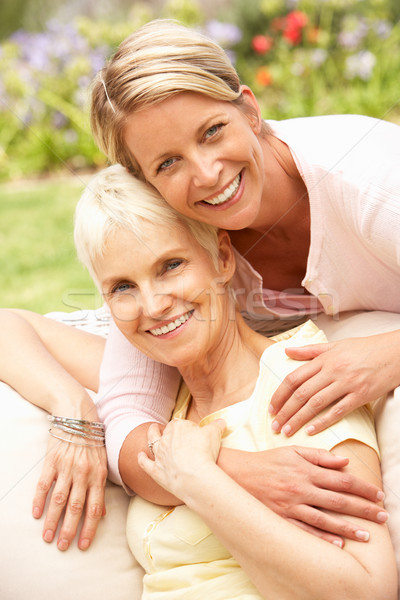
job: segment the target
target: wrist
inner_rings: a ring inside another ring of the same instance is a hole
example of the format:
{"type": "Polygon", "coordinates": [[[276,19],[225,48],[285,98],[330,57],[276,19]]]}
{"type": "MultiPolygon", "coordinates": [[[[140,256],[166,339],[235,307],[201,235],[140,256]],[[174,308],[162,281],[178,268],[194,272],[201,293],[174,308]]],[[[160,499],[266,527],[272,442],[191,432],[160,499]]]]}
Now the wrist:
{"type": "Polygon", "coordinates": [[[98,421],[98,415],[95,403],[94,402],[86,390],[83,388],[72,393],[59,395],[51,402],[51,408],[50,413],[55,416],[59,416],[90,421],[98,421]]]}
{"type": "Polygon", "coordinates": [[[190,471],[180,474],[175,478],[174,485],[175,488],[173,493],[183,501],[188,507],[197,512],[202,503],[204,498],[207,494],[209,489],[216,485],[215,482],[218,478],[223,473],[216,463],[210,462],[197,467],[190,471]]]}

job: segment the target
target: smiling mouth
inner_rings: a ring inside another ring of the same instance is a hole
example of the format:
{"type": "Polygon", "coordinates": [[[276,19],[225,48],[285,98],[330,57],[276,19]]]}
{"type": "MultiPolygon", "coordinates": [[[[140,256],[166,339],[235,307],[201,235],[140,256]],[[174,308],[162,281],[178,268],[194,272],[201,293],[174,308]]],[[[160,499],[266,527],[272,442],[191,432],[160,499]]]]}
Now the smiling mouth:
{"type": "Polygon", "coordinates": [[[172,331],[182,326],[192,315],[194,311],[193,310],[188,312],[167,324],[161,327],[147,330],[154,336],[158,336],[163,335],[172,331]]]}
{"type": "Polygon", "coordinates": [[[213,206],[222,204],[226,202],[232,198],[236,193],[239,187],[241,180],[242,175],[243,174],[239,173],[228,187],[223,192],[212,198],[207,200],[203,200],[202,203],[213,205],[213,206]]]}

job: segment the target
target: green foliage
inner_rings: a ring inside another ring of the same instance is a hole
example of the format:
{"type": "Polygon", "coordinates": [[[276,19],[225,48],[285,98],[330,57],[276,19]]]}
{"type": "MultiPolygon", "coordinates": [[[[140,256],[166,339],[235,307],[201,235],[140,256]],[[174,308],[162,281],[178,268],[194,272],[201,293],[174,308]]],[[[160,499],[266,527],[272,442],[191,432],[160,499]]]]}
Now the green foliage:
{"type": "Polygon", "coordinates": [[[78,263],[73,241],[73,214],[76,203],[84,186],[83,182],[74,178],[66,180],[1,184],[0,189],[1,205],[0,246],[2,250],[2,266],[0,274],[0,307],[26,308],[41,313],[53,311],[70,311],[85,308],[93,309],[101,305],[102,301],[85,269],[78,263]]]}
{"type": "Polygon", "coordinates": [[[360,113],[395,121],[400,121],[400,99],[398,83],[400,79],[400,38],[399,9],[396,3],[385,0],[326,0],[319,2],[308,0],[287,3],[277,0],[250,1],[246,5],[240,0],[235,3],[235,19],[242,23],[243,37],[235,49],[237,53],[237,68],[244,82],[251,86],[261,105],[264,117],[278,119],[329,113],[360,113]]]}
{"type": "Polygon", "coordinates": [[[51,19],[41,33],[19,30],[0,45],[0,179],[20,178],[28,175],[63,169],[74,171],[87,167],[99,167],[106,164],[105,158],[96,147],[89,131],[88,90],[92,78],[124,38],[143,23],[155,17],[171,17],[200,28],[223,45],[234,60],[242,81],[251,87],[259,100],[264,117],[276,119],[330,113],[361,113],[400,122],[400,97],[399,93],[400,69],[400,4],[397,0],[235,0],[230,3],[221,3],[219,19],[207,20],[199,0],[166,0],[159,14],[155,14],[148,2],[135,2],[122,19],[91,20],[84,16],[65,24],[51,19]]]}

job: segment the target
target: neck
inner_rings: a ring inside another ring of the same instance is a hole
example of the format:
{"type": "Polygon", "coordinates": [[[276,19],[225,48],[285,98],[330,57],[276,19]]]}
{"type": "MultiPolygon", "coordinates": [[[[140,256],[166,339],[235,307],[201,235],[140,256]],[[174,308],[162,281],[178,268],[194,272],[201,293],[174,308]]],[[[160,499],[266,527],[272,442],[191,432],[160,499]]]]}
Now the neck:
{"type": "Polygon", "coordinates": [[[258,216],[251,228],[262,233],[272,230],[281,236],[290,235],[290,231],[297,230],[302,223],[308,228],[309,205],[307,189],[294,161],[293,157],[287,145],[276,137],[269,135],[265,140],[263,146],[265,170],[265,181],[263,195],[262,207],[258,216]]]}
{"type": "Polygon", "coordinates": [[[196,364],[181,369],[180,372],[192,395],[192,401],[188,413],[188,419],[199,421],[210,413],[243,400],[250,396],[254,388],[259,372],[259,360],[265,348],[273,342],[254,332],[245,324],[241,315],[237,313],[235,321],[229,321],[228,325],[224,330],[223,335],[216,347],[206,354],[203,360],[199,360],[196,364]]]}

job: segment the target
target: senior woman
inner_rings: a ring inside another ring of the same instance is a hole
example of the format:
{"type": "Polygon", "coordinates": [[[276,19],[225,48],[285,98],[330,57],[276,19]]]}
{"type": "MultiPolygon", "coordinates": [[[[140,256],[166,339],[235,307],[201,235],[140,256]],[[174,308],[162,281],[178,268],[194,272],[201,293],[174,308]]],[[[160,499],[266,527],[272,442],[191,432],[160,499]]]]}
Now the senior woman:
{"type": "Polygon", "coordinates": [[[219,436],[211,424],[205,440],[199,441],[198,427],[223,419],[226,425],[222,441],[223,446],[253,451],[297,443],[326,449],[350,458],[349,471],[374,483],[380,483],[379,464],[372,414],[367,407],[361,407],[325,431],[310,437],[300,430],[290,438],[272,433],[267,407],[269,399],[280,382],[297,364],[285,354],[285,348],[324,341],[324,334],[310,321],[271,340],[253,331],[245,322],[238,309],[230,284],[236,269],[234,254],[228,233],[180,215],[145,185],[135,182],[137,193],[124,194],[122,183],[128,176],[119,166],[112,168],[115,176],[113,189],[101,175],[89,185],[78,204],[75,225],[75,236],[79,257],[89,270],[105,298],[117,327],[128,341],[152,359],[177,368],[183,380],[174,414],[175,419],[190,421],[182,443],[180,426],[167,426],[165,444],[159,431],[149,431],[149,454],[163,453],[162,470],[157,460],[155,470],[144,453],[139,456],[140,463],[175,495],[187,502],[179,506],[160,506],[137,496],[131,501],[127,528],[130,547],[145,570],[143,598],[239,599],[262,598],[277,599],[396,598],[397,582],[393,551],[386,526],[370,524],[371,536],[368,545],[349,541],[343,550],[316,537],[279,517],[236,484],[215,465],[219,448],[219,436]],[[204,449],[211,439],[211,449],[203,465],[204,449]],[[194,433],[194,455],[189,443],[194,433]],[[200,444],[204,448],[195,456],[200,444]]]}
{"type": "MultiPolygon", "coordinates": [[[[112,162],[116,161],[157,189],[169,204],[188,217],[229,230],[236,257],[236,271],[232,282],[243,316],[253,329],[268,334],[287,328],[320,311],[333,315],[350,310],[382,310],[399,312],[400,267],[399,262],[400,183],[398,166],[400,157],[400,128],[396,125],[360,116],[340,115],[281,121],[262,121],[257,101],[249,88],[241,85],[237,74],[220,46],[195,31],[168,21],[152,21],[126,39],[95,80],[92,93],[92,127],[96,141],[112,162]]],[[[383,395],[400,383],[400,332],[394,332],[286,350],[291,359],[312,359],[289,374],[277,389],[270,404],[273,430],[290,435],[311,418],[318,415],[308,426],[308,434],[316,433],[357,407],[383,395]]],[[[101,376],[100,393],[108,399],[101,414],[108,426],[110,468],[135,490],[138,478],[131,461],[145,444],[149,421],[166,422],[172,409],[179,379],[173,368],[169,371],[146,359],[131,345],[127,344],[114,326],[107,341],[101,376]],[[122,420],[119,414],[135,397],[135,413],[122,420]]],[[[227,471],[266,503],[270,502],[264,483],[279,472],[278,457],[260,455],[243,462],[238,456],[224,464],[227,471]]],[[[321,506],[320,491],[316,505],[321,506]]]]}

